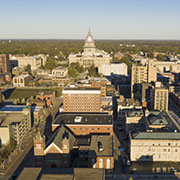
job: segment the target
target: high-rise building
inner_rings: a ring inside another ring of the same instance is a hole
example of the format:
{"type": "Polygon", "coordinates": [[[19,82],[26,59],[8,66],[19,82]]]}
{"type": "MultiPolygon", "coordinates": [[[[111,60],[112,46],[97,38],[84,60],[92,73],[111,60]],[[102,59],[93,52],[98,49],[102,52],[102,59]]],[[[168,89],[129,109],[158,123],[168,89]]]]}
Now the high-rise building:
{"type": "Polygon", "coordinates": [[[131,97],[137,99],[141,100],[142,95],[142,83],[150,82],[154,82],[157,81],[157,69],[154,64],[154,61],[152,60],[148,60],[143,62],[142,60],[138,60],[133,63],[131,71],[131,97]]]}
{"type": "Polygon", "coordinates": [[[150,98],[152,101],[151,106],[152,104],[152,109],[159,110],[169,111],[168,110],[168,98],[169,94],[168,89],[164,86],[163,85],[161,82],[156,82],[154,87],[152,87],[152,89],[150,91],[150,98]]]}
{"type": "Polygon", "coordinates": [[[8,54],[0,54],[0,73],[9,73],[10,71],[9,56],[8,54]]]}
{"type": "Polygon", "coordinates": [[[77,87],[73,86],[65,88],[62,92],[63,96],[63,111],[66,112],[100,112],[101,102],[101,92],[100,88],[82,87],[77,87]]]}

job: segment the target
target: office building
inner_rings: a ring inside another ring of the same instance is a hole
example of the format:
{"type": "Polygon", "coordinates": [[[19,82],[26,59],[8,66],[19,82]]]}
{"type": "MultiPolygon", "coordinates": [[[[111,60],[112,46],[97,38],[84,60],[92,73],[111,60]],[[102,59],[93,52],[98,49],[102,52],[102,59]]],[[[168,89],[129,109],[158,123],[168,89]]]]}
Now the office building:
{"type": "Polygon", "coordinates": [[[82,87],[71,86],[66,88],[62,91],[63,99],[63,111],[66,112],[100,112],[101,102],[101,92],[100,88],[82,87]]]}
{"type": "Polygon", "coordinates": [[[152,60],[148,60],[144,61],[142,60],[136,60],[133,64],[131,70],[131,97],[137,99],[141,100],[142,88],[142,83],[146,83],[155,82],[157,79],[157,69],[154,64],[154,61],[152,60]]]}
{"type": "Polygon", "coordinates": [[[13,86],[16,87],[25,87],[26,85],[26,83],[28,83],[32,77],[31,75],[27,74],[25,75],[21,75],[13,77],[13,86]]]}
{"type": "Polygon", "coordinates": [[[67,76],[68,70],[68,68],[64,68],[60,66],[61,67],[58,67],[52,70],[52,76],[57,78],[61,78],[67,76]]]}
{"type": "Polygon", "coordinates": [[[27,133],[30,131],[31,127],[31,113],[30,108],[24,108],[23,111],[19,112],[15,112],[1,111],[0,116],[0,136],[1,144],[6,144],[9,142],[13,142],[16,144],[20,144],[27,133]]]}
{"type": "Polygon", "coordinates": [[[169,94],[169,90],[164,86],[163,85],[161,82],[156,82],[155,84],[150,91],[150,97],[152,108],[152,109],[157,110],[169,111],[168,110],[168,104],[169,94]]]}

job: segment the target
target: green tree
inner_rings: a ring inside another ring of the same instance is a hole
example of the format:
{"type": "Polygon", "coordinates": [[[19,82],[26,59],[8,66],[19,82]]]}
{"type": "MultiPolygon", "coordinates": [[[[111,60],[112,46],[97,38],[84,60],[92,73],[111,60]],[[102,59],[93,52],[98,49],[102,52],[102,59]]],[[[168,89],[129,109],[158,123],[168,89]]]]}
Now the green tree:
{"type": "Polygon", "coordinates": [[[30,75],[31,71],[31,65],[29,64],[25,67],[25,71],[27,71],[30,75]]]}
{"type": "Polygon", "coordinates": [[[158,54],[157,56],[157,60],[162,61],[164,61],[166,59],[166,55],[158,54]]]}
{"type": "Polygon", "coordinates": [[[91,76],[96,76],[97,74],[97,70],[95,66],[94,65],[94,64],[90,66],[88,70],[88,74],[91,76]]]}
{"type": "Polygon", "coordinates": [[[148,52],[147,55],[147,57],[152,58],[154,58],[154,56],[153,52],[148,52]]]}
{"type": "Polygon", "coordinates": [[[69,67],[68,69],[68,73],[69,77],[76,78],[78,77],[78,71],[74,68],[69,67]]]}

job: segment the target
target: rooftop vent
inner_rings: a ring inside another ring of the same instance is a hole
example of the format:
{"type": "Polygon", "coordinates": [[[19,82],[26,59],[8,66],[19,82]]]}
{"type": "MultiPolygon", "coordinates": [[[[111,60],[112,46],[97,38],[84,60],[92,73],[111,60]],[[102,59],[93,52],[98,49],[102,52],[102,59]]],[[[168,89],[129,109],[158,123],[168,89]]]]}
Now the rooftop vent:
{"type": "Polygon", "coordinates": [[[74,120],[76,122],[81,122],[82,118],[81,116],[76,116],[74,120]]]}
{"type": "Polygon", "coordinates": [[[98,142],[98,151],[100,152],[104,151],[104,147],[101,142],[98,142]]]}

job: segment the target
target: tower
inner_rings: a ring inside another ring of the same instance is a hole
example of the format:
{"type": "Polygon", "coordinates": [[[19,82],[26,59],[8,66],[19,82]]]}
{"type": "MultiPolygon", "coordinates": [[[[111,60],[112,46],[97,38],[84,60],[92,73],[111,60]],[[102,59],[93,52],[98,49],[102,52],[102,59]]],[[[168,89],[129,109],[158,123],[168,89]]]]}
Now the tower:
{"type": "Polygon", "coordinates": [[[45,140],[45,136],[42,136],[39,130],[38,133],[34,138],[34,149],[35,165],[37,167],[44,167],[44,156],[45,140]]]}

